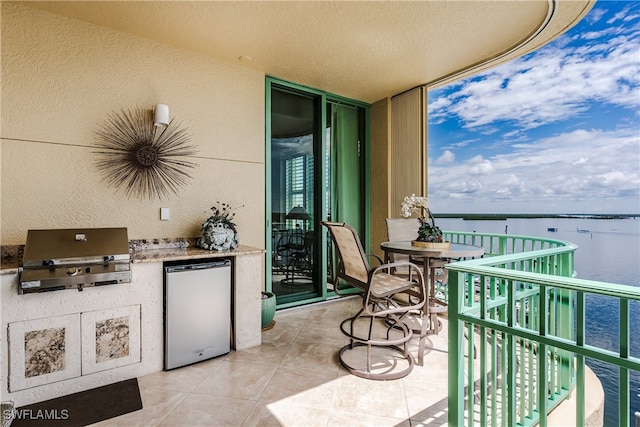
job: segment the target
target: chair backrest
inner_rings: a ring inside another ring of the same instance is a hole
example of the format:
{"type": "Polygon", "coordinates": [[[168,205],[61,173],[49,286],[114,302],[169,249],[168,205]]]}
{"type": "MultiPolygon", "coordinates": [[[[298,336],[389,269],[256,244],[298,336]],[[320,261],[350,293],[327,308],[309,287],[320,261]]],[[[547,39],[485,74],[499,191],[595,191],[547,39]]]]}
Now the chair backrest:
{"type": "MultiPolygon", "coordinates": [[[[387,232],[387,237],[388,241],[405,241],[416,240],[418,237],[418,230],[420,226],[420,221],[416,218],[386,218],[387,232]]],[[[395,254],[390,254],[390,261],[394,262],[409,261],[410,259],[409,255],[395,254]]],[[[409,270],[401,267],[400,269],[397,269],[397,273],[405,273],[409,270]]]]}
{"type": "Polygon", "coordinates": [[[420,226],[420,221],[416,218],[386,218],[387,230],[387,235],[388,241],[403,241],[416,240],[418,237],[418,230],[420,226]]]}
{"type": "Polygon", "coordinates": [[[350,224],[324,221],[322,224],[327,227],[330,232],[331,237],[335,245],[339,260],[336,276],[336,278],[343,278],[347,283],[366,290],[368,279],[369,265],[360,240],[356,230],[350,224]]]}

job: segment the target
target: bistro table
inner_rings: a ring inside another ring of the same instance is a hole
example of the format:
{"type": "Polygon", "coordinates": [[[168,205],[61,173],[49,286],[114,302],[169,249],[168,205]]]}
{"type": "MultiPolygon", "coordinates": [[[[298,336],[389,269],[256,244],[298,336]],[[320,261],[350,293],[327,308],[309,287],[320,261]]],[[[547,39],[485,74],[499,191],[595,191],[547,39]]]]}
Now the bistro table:
{"type": "MultiPolygon", "coordinates": [[[[407,255],[412,259],[422,259],[423,265],[423,274],[427,276],[428,290],[428,305],[426,303],[425,316],[428,316],[430,322],[429,327],[428,334],[437,334],[439,330],[438,326],[437,313],[446,311],[446,303],[435,298],[435,287],[436,279],[430,268],[432,260],[439,259],[447,259],[474,258],[484,256],[484,248],[472,245],[456,243],[451,243],[448,249],[425,248],[412,245],[411,241],[390,241],[381,243],[380,247],[385,253],[385,263],[390,261],[390,254],[402,254],[407,255]]],[[[412,328],[419,331],[419,327],[412,328]]]]}

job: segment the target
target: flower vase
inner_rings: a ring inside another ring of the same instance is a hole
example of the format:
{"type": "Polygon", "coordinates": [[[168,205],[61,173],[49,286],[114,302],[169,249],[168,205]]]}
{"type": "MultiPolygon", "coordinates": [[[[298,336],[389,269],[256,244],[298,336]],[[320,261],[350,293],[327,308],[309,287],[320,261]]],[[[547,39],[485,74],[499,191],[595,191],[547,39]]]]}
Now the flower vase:
{"type": "Polygon", "coordinates": [[[276,297],[274,293],[268,292],[262,292],[261,297],[261,326],[262,330],[267,330],[272,328],[275,324],[274,318],[276,309],[276,297]]]}
{"type": "Polygon", "coordinates": [[[224,223],[219,222],[217,223],[206,226],[203,231],[203,237],[198,242],[198,246],[205,249],[223,251],[234,249],[239,245],[239,236],[230,228],[224,223]]]}

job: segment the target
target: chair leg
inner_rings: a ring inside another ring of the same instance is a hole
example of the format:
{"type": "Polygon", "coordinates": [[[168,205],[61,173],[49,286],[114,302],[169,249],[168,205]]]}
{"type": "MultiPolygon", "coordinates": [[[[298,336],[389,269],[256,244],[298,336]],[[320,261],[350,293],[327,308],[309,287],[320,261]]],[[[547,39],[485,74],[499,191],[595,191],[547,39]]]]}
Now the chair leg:
{"type": "MultiPolygon", "coordinates": [[[[373,324],[375,316],[370,316],[369,321],[368,340],[371,340],[372,338],[373,328],[373,324]]],[[[375,306],[374,306],[372,311],[375,312],[375,306]]]]}
{"type": "MultiPolygon", "coordinates": [[[[396,329],[396,330],[400,329],[405,337],[407,336],[411,337],[413,335],[413,331],[402,321],[402,316],[397,316],[397,314],[389,314],[388,318],[390,317],[392,321],[391,323],[392,325],[387,328],[387,339],[390,339],[390,333],[391,329],[396,329]],[[398,325],[394,327],[393,325],[398,325]]],[[[408,351],[408,340],[403,341],[403,347],[405,352],[405,356],[409,354],[408,351]]]]}
{"type": "Polygon", "coordinates": [[[424,359],[425,343],[427,332],[427,304],[425,304],[421,310],[421,314],[422,318],[420,334],[419,338],[418,355],[418,366],[424,366],[424,359]]]}
{"type": "Polygon", "coordinates": [[[353,348],[354,344],[354,325],[356,320],[361,317],[365,310],[362,307],[356,315],[350,318],[344,320],[341,324],[341,329],[344,335],[346,335],[350,337],[350,347],[353,348]],[[344,332],[343,326],[345,322],[350,322],[350,331],[348,335],[345,331],[344,332]]]}

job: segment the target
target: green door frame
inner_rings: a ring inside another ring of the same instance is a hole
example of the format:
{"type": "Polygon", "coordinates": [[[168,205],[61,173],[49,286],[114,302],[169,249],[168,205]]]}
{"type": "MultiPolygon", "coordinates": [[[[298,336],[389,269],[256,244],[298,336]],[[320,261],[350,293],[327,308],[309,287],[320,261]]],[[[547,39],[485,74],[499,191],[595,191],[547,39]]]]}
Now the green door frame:
{"type": "MultiPolygon", "coordinates": [[[[318,121],[320,141],[319,153],[325,153],[327,145],[325,128],[326,124],[326,107],[328,102],[342,103],[363,108],[365,112],[364,125],[365,138],[363,151],[364,155],[364,225],[363,247],[369,252],[370,240],[370,161],[371,157],[370,144],[370,105],[363,102],[343,97],[308,87],[267,76],[265,80],[265,210],[265,247],[267,256],[265,258],[265,285],[268,292],[272,291],[271,273],[272,267],[272,228],[271,217],[272,213],[271,194],[271,94],[273,86],[279,87],[306,94],[317,96],[320,101],[320,108],[318,121]]],[[[318,274],[312,279],[320,281],[322,292],[320,296],[293,302],[277,304],[276,308],[286,308],[310,303],[323,301],[336,296],[335,291],[327,292],[326,274],[319,267],[318,274]]],[[[316,178],[315,186],[319,184],[319,188],[326,188],[327,171],[325,162],[321,161],[319,166],[320,176],[316,178]]],[[[324,199],[324,193],[318,194],[314,192],[314,204],[321,206],[321,217],[326,219],[328,211],[324,199]]],[[[319,227],[315,234],[323,241],[327,241],[328,236],[326,227],[319,227]]],[[[326,265],[327,254],[326,245],[320,245],[321,265],[326,265]]]]}

